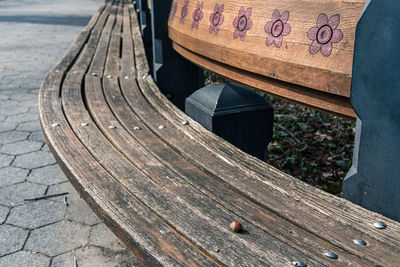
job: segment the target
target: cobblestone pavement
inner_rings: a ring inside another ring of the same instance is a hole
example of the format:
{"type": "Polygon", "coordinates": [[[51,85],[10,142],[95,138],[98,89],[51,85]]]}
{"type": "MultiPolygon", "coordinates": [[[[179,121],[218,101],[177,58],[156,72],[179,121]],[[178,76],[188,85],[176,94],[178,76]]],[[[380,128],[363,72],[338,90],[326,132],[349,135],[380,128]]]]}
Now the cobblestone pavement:
{"type": "Polygon", "coordinates": [[[138,266],[137,260],[99,220],[75,191],[59,168],[44,142],[38,119],[37,97],[40,84],[46,73],[59,59],[74,40],[103,0],[0,0],[0,266],[30,266],[138,266]],[[25,200],[62,193],[67,195],[48,199],[31,201],[25,200]]]}

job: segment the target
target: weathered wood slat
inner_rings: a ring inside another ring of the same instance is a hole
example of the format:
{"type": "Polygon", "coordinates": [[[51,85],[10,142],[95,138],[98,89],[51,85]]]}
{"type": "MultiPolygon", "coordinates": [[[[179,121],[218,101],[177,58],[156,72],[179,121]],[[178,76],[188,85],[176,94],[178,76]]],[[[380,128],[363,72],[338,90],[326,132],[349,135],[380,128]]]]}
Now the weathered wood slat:
{"type": "Polygon", "coordinates": [[[174,107],[160,92],[150,76],[145,76],[149,71],[136,15],[131,3],[114,1],[104,5],[92,19],[62,60],[47,76],[40,93],[39,102],[42,127],[53,154],[75,187],[96,213],[131,250],[144,262],[150,265],[176,266],[181,265],[290,265],[293,260],[305,261],[309,266],[333,265],[346,266],[392,265],[398,258],[400,244],[398,223],[304,184],[249,156],[207,131],[174,107]],[[232,233],[228,225],[235,220],[242,221],[246,231],[241,234],[232,233]],[[384,230],[373,229],[372,223],[376,220],[386,221],[388,228],[384,230]],[[340,256],[336,261],[323,256],[326,249],[334,251],[340,256]],[[367,247],[359,247],[352,242],[355,237],[367,240],[367,247]],[[182,125],[183,120],[189,120],[191,125],[182,125]],[[59,127],[52,127],[52,123],[59,123],[59,127]]]}
{"type": "MultiPolygon", "coordinates": [[[[216,245],[220,247],[225,243],[235,244],[235,248],[242,250],[247,249],[247,255],[238,256],[234,249],[229,250],[225,248],[219,253],[214,251],[216,257],[230,264],[252,262],[260,264],[269,262],[276,264],[288,264],[294,258],[301,258],[301,254],[289,249],[285,254],[277,255],[276,250],[288,250],[272,244],[277,243],[272,236],[263,242],[264,246],[256,248],[255,244],[264,240],[264,235],[256,233],[260,230],[256,230],[249,224],[247,228],[255,234],[239,237],[231,232],[227,226],[232,218],[223,208],[217,206],[213,207],[214,203],[201,196],[196,197],[196,193],[183,184],[177,187],[178,191],[172,192],[176,195],[180,192],[179,196],[184,196],[183,191],[187,191],[186,202],[174,200],[173,193],[168,197],[166,186],[171,188],[180,180],[163,181],[162,177],[170,177],[174,175],[162,169],[155,170],[152,179],[157,179],[165,189],[162,189],[147,177],[142,175],[139,170],[127,161],[110,145],[100,132],[96,131],[95,127],[87,127],[83,129],[78,126],[74,128],[78,136],[100,163],[118,178],[120,182],[129,188],[131,192],[138,196],[160,214],[178,229],[190,235],[191,239],[206,249],[216,245]],[[204,235],[199,239],[197,232],[209,233],[209,237],[204,235]],[[261,248],[268,248],[272,249],[266,253],[261,248]],[[100,142],[103,146],[97,146],[100,142]],[[205,215],[206,211],[211,214],[205,215]],[[191,212],[197,209],[196,213],[191,212]]],[[[63,101],[65,110],[70,120],[75,122],[78,118],[83,118],[93,125],[81,102],[80,95],[73,92],[73,88],[64,87],[63,94],[63,101]]],[[[99,78],[88,76],[85,83],[88,90],[95,88],[101,89],[99,78]]],[[[107,135],[112,137],[112,133],[117,134],[121,128],[113,129],[108,128],[108,119],[102,123],[102,132],[110,131],[107,135]]],[[[153,159],[149,158],[141,162],[149,164],[140,166],[143,171],[155,168],[153,159]]],[[[102,114],[97,118],[104,118],[105,110],[94,110],[93,114],[102,114]]],[[[90,70],[95,71],[100,70],[93,64],[90,70]]],[[[127,136],[119,136],[115,140],[123,140],[127,136]]],[[[87,100],[95,94],[91,93],[86,95],[87,100]]],[[[128,144],[131,151],[135,144],[128,144]]],[[[100,39],[101,44],[107,42],[100,39]]],[[[97,64],[101,60],[93,60],[97,64]]],[[[113,118],[110,112],[109,120],[113,118]]],[[[140,152],[134,158],[140,157],[140,152]]],[[[101,54],[96,52],[95,57],[101,54]]],[[[104,48],[100,44],[99,49],[104,48]]],[[[88,105],[93,109],[93,105],[88,105]]]]}
{"type": "MultiPolygon", "coordinates": [[[[393,249],[399,242],[398,235],[399,224],[375,213],[368,211],[339,198],[332,196],[317,189],[311,188],[299,181],[295,181],[288,176],[238,150],[207,131],[194,122],[191,126],[186,128],[187,139],[192,140],[193,147],[180,145],[186,137],[180,136],[174,131],[175,138],[169,138],[166,142],[180,150],[182,154],[192,158],[193,163],[202,165],[201,168],[209,170],[239,191],[246,194],[255,202],[260,202],[278,214],[300,225],[309,231],[326,239],[336,245],[344,248],[356,254],[364,254],[368,258],[374,258],[377,262],[390,263],[399,256],[393,249]],[[376,220],[383,220],[395,227],[390,232],[394,235],[393,239],[380,231],[373,228],[372,223],[376,220]],[[353,238],[356,238],[361,235],[364,239],[370,240],[369,247],[360,249],[353,242],[353,238]],[[205,146],[214,155],[211,160],[205,160],[211,156],[198,149],[205,146]],[[333,227],[334,231],[327,231],[327,226],[333,227]],[[350,209],[358,215],[356,216],[348,212],[350,209]],[[243,177],[251,178],[243,181],[243,177]],[[196,147],[196,141],[201,143],[196,147]],[[212,168],[213,163],[218,167],[212,168]],[[348,210],[342,211],[345,206],[348,210]],[[363,218],[361,224],[359,218],[363,218]],[[255,167],[257,172],[252,171],[255,167]],[[392,239],[389,243],[387,238],[392,239]],[[271,202],[275,198],[275,202],[271,202]]],[[[163,96],[159,93],[158,89],[152,82],[151,78],[147,76],[144,82],[139,78],[139,86],[149,102],[165,116],[164,120],[161,119],[158,123],[165,121],[174,122],[177,129],[182,121],[190,119],[178,110],[163,96]],[[152,85],[146,88],[146,81],[152,85]]],[[[129,101],[128,93],[124,92],[129,101]]],[[[158,137],[163,138],[164,134],[158,137]]],[[[157,132],[156,128],[152,129],[157,132]]]]}
{"type": "MultiPolygon", "coordinates": [[[[56,72],[50,72],[44,81],[40,96],[41,109],[40,110],[42,126],[52,150],[61,166],[77,189],[97,214],[101,218],[109,225],[118,225],[118,228],[113,228],[117,236],[126,243],[129,248],[143,261],[153,265],[161,264],[172,266],[187,264],[196,264],[196,257],[204,257],[177,234],[175,230],[169,227],[152,212],[123,188],[98,164],[77,139],[65,118],[58,100],[60,86],[65,70],[69,68],[71,63],[82,47],[88,35],[80,37],[70,50],[65,58],[54,69],[60,70],[56,72]],[[59,127],[50,126],[55,122],[60,123],[59,127]],[[136,229],[137,224],[142,227],[136,229]]],[[[106,16],[106,11],[102,15],[103,23],[106,16]]],[[[202,262],[212,266],[210,261],[202,262]]]]}

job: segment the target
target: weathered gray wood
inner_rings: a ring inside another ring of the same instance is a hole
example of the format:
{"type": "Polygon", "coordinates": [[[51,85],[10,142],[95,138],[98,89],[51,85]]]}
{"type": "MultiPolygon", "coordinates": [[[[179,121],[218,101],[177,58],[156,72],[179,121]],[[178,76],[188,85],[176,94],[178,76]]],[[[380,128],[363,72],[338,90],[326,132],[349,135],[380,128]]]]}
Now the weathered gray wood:
{"type": "Polygon", "coordinates": [[[59,163],[73,184],[97,214],[142,261],[150,265],[279,265],[290,265],[293,260],[305,261],[309,266],[334,265],[390,265],[397,260],[399,252],[399,224],[377,214],[361,209],[350,203],[305,185],[242,152],[208,132],[194,122],[184,126],[181,122],[188,119],[162,96],[150,77],[142,77],[149,72],[136,16],[131,3],[115,2],[100,10],[60,62],[46,78],[41,89],[39,102],[41,121],[46,138],[59,163]],[[247,231],[243,234],[232,233],[228,225],[235,220],[241,221],[247,231]],[[388,229],[377,231],[371,224],[376,220],[386,221],[388,229]],[[335,251],[340,257],[336,261],[322,255],[326,250],[335,251]],[[361,248],[353,243],[353,238],[361,238],[367,241],[367,247],[361,248]],[[55,122],[60,123],[60,127],[50,127],[55,122]],[[84,122],[88,123],[87,128],[80,125],[84,122]],[[158,129],[161,124],[167,128],[158,129]],[[142,130],[135,130],[138,125],[142,130]]]}

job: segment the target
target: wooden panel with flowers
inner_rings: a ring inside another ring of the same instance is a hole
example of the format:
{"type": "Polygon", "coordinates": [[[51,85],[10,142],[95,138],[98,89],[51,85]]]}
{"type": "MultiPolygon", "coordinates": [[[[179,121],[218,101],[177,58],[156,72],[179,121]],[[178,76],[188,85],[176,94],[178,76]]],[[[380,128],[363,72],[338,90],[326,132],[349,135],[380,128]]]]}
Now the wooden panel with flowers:
{"type": "MultiPolygon", "coordinates": [[[[348,98],[350,94],[354,44],[356,27],[366,0],[232,0],[228,1],[218,0],[173,0],[168,24],[170,38],[182,47],[188,50],[221,63],[256,74],[293,84],[348,98]]],[[[268,92],[268,87],[257,88],[268,92]]]]}

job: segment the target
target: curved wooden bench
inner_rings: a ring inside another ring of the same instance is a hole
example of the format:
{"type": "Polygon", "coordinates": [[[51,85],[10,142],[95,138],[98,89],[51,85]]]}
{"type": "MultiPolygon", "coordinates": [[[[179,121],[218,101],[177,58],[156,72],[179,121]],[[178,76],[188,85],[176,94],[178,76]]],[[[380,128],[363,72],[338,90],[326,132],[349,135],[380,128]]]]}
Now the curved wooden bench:
{"type": "Polygon", "coordinates": [[[46,140],[59,164],[81,196],[114,233],[145,263],[152,265],[222,265],[237,266],[258,265],[295,265],[304,262],[309,266],[334,265],[341,266],[352,265],[367,266],[378,265],[389,266],[398,261],[400,250],[400,224],[387,218],[305,184],[248,155],[206,130],[175,107],[162,95],[150,76],[136,15],[130,2],[107,2],[99,10],[62,59],[49,73],[43,83],[39,98],[40,120],[46,140]],[[240,221],[245,229],[242,233],[235,233],[228,228],[232,221],[240,221]],[[388,226],[384,229],[377,229],[372,224],[381,220],[388,226]],[[328,251],[336,252],[338,259],[332,259],[323,254],[328,251]],[[366,247],[353,243],[356,238],[366,240],[366,247]]]}

